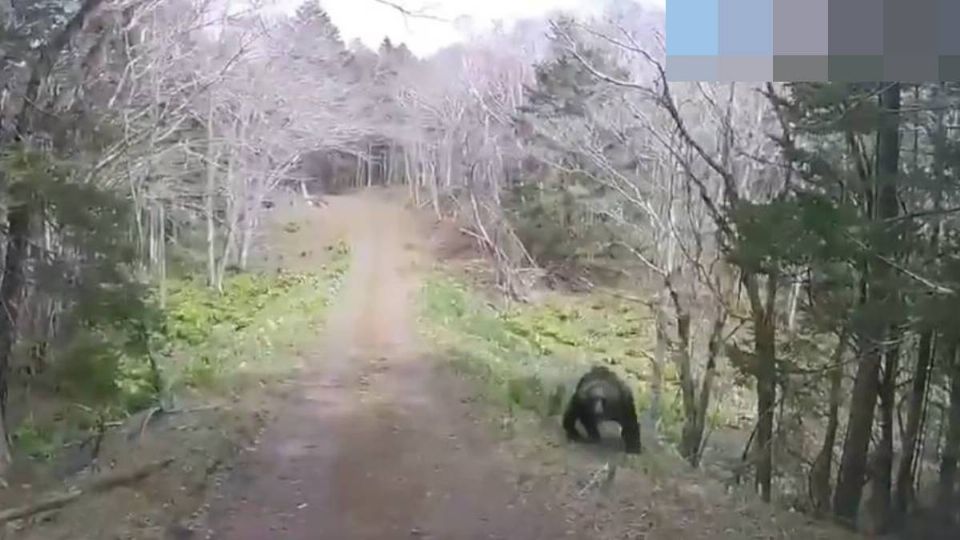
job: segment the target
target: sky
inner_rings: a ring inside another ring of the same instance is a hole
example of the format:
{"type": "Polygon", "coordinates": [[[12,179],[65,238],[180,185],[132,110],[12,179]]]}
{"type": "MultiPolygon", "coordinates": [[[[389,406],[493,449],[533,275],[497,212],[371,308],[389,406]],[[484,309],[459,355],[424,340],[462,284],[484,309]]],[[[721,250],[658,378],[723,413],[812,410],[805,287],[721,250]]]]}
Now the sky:
{"type": "MultiPolygon", "coordinates": [[[[444,19],[440,21],[422,17],[405,16],[397,10],[374,0],[321,0],[321,4],[341,31],[341,35],[347,43],[356,38],[375,50],[386,35],[396,44],[403,42],[418,56],[426,56],[443,47],[459,41],[468,35],[472,26],[474,32],[489,29],[495,19],[508,24],[519,19],[540,16],[557,9],[582,13],[595,12],[601,2],[597,0],[388,0],[414,13],[422,13],[444,19]]],[[[280,10],[292,12],[303,0],[276,0],[280,10]]],[[[666,0],[631,0],[646,6],[663,8],[666,0]]]]}

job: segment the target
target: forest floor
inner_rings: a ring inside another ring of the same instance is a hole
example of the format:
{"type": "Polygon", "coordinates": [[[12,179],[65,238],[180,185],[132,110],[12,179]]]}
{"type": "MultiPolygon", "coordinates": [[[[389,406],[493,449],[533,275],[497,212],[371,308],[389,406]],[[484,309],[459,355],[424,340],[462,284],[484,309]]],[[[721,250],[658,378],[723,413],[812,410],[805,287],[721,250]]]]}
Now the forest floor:
{"type": "MultiPolygon", "coordinates": [[[[417,295],[428,271],[437,263],[436,225],[402,206],[391,193],[378,191],[328,198],[313,231],[303,232],[316,245],[342,235],[350,246],[352,266],[315,345],[297,353],[302,360],[295,374],[253,387],[226,413],[192,414],[194,429],[169,428],[167,442],[136,451],[142,460],[166,452],[188,453],[195,458],[139,485],[88,498],[18,532],[7,529],[0,538],[59,539],[329,539],[548,539],[849,538],[846,534],[747,498],[730,496],[721,485],[649,455],[626,457],[612,448],[566,445],[556,427],[522,415],[505,437],[499,409],[481,398],[477,383],[454,371],[418,330],[417,295]]],[[[155,442],[167,435],[150,433],[155,442]]]]}

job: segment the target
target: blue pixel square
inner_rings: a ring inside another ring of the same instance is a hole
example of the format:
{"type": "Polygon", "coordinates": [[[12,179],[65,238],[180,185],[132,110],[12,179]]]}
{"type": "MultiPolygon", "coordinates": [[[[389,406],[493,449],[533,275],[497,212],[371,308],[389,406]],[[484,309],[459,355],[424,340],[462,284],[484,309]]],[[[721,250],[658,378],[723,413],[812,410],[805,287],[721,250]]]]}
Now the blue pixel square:
{"type": "Polygon", "coordinates": [[[714,56],[719,54],[719,21],[718,12],[721,0],[666,0],[666,47],[668,56],[714,56]]]}
{"type": "Polygon", "coordinates": [[[719,30],[720,54],[724,56],[773,56],[773,4],[772,0],[719,0],[719,30]]]}

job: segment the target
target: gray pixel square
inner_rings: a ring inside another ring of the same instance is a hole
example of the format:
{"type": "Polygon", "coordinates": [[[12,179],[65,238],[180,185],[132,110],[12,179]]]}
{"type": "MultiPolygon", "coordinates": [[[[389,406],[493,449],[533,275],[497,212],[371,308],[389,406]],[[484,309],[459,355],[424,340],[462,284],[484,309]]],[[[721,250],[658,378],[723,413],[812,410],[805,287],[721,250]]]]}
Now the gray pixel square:
{"type": "Polygon", "coordinates": [[[675,82],[685,82],[712,81],[718,79],[718,57],[714,56],[687,56],[673,55],[667,57],[666,64],[666,73],[668,81],[675,82]]]}
{"type": "Polygon", "coordinates": [[[829,73],[829,60],[826,55],[814,56],[784,55],[774,56],[773,67],[773,80],[777,82],[827,82],[829,73]]]}

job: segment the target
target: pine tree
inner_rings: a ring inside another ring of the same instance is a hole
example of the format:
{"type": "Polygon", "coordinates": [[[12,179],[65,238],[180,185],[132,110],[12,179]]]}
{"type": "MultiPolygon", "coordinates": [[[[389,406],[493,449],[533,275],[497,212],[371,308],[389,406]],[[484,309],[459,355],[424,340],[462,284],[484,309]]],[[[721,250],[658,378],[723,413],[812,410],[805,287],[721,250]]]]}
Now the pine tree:
{"type": "Polygon", "coordinates": [[[344,48],[339,29],[334,24],[328,14],[320,5],[318,0],[307,0],[297,8],[294,18],[299,38],[315,45],[320,44],[338,49],[344,48]]]}

